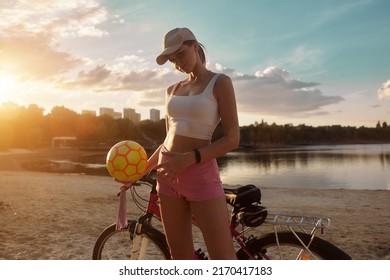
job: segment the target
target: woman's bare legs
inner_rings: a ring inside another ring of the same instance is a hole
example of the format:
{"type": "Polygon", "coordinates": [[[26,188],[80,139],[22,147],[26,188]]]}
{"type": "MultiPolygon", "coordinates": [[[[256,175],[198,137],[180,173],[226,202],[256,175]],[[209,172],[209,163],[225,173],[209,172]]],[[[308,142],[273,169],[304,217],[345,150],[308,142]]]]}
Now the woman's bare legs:
{"type": "Polygon", "coordinates": [[[171,253],[172,259],[181,260],[189,259],[188,260],[194,259],[194,249],[192,231],[192,218],[190,204],[183,198],[173,198],[159,194],[161,206],[160,209],[167,240],[171,253]]]}
{"type": "Polygon", "coordinates": [[[230,232],[228,215],[225,197],[223,195],[222,197],[202,202],[190,202],[191,210],[194,217],[202,232],[207,248],[210,259],[215,259],[219,260],[226,259],[237,259],[233,244],[232,237],[230,232]]]}
{"type": "Polygon", "coordinates": [[[189,202],[182,198],[174,198],[166,196],[160,194],[161,212],[164,228],[171,253],[173,259],[182,260],[194,258],[194,250],[192,230],[192,215],[193,215],[202,232],[204,240],[206,244],[210,259],[236,259],[236,254],[233,245],[232,238],[229,227],[229,222],[225,198],[223,197],[202,202],[189,202]]]}

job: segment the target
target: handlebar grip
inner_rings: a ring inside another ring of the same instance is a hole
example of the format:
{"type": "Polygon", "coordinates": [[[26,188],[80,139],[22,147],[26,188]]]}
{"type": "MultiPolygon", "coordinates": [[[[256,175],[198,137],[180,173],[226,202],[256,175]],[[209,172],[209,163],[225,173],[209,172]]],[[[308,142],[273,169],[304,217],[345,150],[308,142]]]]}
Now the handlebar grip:
{"type": "Polygon", "coordinates": [[[156,180],[157,171],[154,169],[151,170],[151,171],[142,177],[139,181],[144,181],[151,184],[152,186],[156,186],[157,184],[157,178],[156,180]]]}

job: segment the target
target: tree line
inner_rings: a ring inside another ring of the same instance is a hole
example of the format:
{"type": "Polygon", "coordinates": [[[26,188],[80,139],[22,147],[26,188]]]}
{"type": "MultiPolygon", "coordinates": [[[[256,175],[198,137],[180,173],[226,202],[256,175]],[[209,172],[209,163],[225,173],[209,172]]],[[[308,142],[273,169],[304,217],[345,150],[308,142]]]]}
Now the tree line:
{"type": "MultiPolygon", "coordinates": [[[[110,147],[117,142],[126,139],[136,141],[146,147],[152,147],[163,142],[165,135],[165,119],[155,123],[147,119],[136,124],[128,119],[114,119],[108,115],[96,116],[89,114],[80,114],[63,106],[55,106],[48,114],[44,115],[44,109],[35,104],[25,107],[10,103],[5,103],[0,106],[0,149],[19,148],[37,149],[51,146],[52,138],[58,136],[72,136],[77,137],[77,146],[87,148],[110,147]]],[[[343,127],[338,125],[314,127],[305,125],[294,126],[290,124],[280,125],[263,122],[240,127],[241,137],[240,144],[244,147],[257,147],[273,145],[331,144],[350,143],[390,143],[390,126],[385,122],[379,123],[374,127],[343,127]]],[[[219,127],[213,137],[215,139],[221,136],[221,128],[219,127]]]]}
{"type": "Polygon", "coordinates": [[[53,107],[49,114],[44,115],[44,109],[34,104],[24,107],[9,103],[0,105],[0,149],[15,148],[26,148],[33,149],[51,147],[53,137],[62,136],[68,136],[77,137],[77,146],[85,148],[109,147],[119,141],[126,139],[130,139],[147,146],[152,146],[156,141],[161,143],[165,136],[165,125],[163,119],[159,122],[145,121],[135,124],[128,119],[114,119],[109,115],[96,116],[89,114],[80,114],[63,106],[59,106],[53,107]]]}
{"type": "Polygon", "coordinates": [[[390,143],[390,125],[389,127],[386,122],[381,123],[379,121],[376,126],[371,128],[362,126],[358,127],[334,125],[328,126],[322,126],[314,127],[303,124],[296,126],[290,124],[278,125],[274,123],[270,125],[265,122],[262,122],[240,128],[241,132],[241,144],[244,145],[257,147],[273,145],[304,145],[327,144],[348,144],[371,143],[390,143]]]}

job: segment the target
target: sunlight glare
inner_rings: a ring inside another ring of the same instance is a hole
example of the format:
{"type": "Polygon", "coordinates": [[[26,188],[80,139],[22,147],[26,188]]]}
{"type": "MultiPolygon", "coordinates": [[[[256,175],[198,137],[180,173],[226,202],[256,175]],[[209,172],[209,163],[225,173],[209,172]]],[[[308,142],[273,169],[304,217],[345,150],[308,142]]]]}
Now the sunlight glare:
{"type": "Polygon", "coordinates": [[[14,89],[16,88],[17,84],[16,80],[13,77],[9,76],[0,76],[0,102],[5,102],[10,101],[7,99],[10,99],[14,93],[13,92],[14,89]]]}

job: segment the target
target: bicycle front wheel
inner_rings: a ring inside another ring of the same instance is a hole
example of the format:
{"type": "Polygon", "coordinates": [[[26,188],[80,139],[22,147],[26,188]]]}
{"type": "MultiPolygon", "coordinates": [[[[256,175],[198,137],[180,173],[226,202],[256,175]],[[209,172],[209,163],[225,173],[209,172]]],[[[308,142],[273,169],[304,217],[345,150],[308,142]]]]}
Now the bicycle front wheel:
{"type": "MultiPolygon", "coordinates": [[[[298,232],[296,237],[292,232],[278,232],[277,237],[275,233],[266,234],[260,238],[251,241],[246,245],[256,259],[287,260],[349,260],[352,258],[343,251],[334,245],[318,237],[314,237],[311,241],[312,236],[308,234],[298,232]]],[[[237,253],[238,259],[249,259],[249,257],[241,248],[237,253]]]]}
{"type": "MultiPolygon", "coordinates": [[[[116,224],[113,224],[106,228],[99,236],[94,246],[92,258],[94,260],[127,260],[131,259],[134,243],[133,241],[138,239],[131,236],[132,232],[131,226],[133,222],[129,220],[127,228],[119,230],[116,229],[116,224]]],[[[148,225],[143,225],[142,228],[141,238],[139,240],[139,247],[142,252],[142,257],[137,256],[137,259],[161,260],[170,259],[170,253],[164,235],[159,231],[148,225]]]]}

